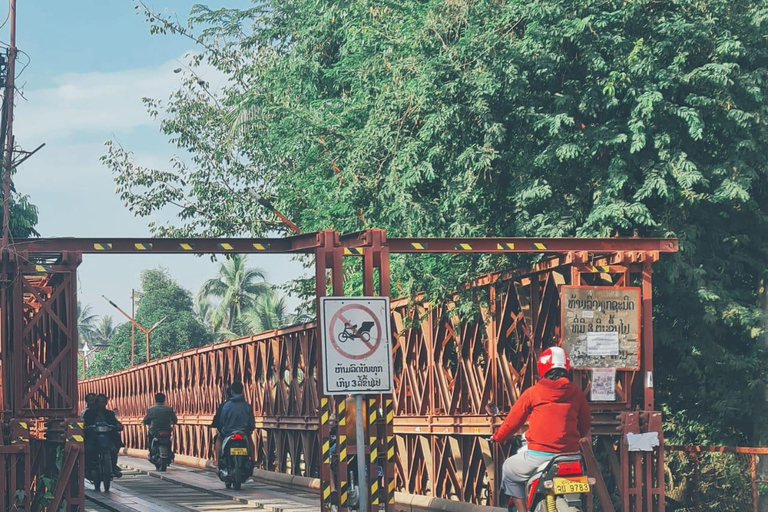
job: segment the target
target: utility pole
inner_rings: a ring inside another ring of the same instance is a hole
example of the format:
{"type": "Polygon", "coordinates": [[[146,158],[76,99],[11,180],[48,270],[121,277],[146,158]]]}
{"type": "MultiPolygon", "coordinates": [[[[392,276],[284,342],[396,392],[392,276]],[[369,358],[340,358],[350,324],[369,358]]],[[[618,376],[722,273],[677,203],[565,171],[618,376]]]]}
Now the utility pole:
{"type": "Polygon", "coordinates": [[[150,362],[150,334],[160,325],[167,320],[167,316],[155,323],[151,328],[147,329],[137,322],[134,317],[129,315],[107,297],[103,295],[102,296],[106,301],[116,309],[131,322],[131,324],[140,330],[145,334],[146,354],[146,362],[150,362]]]}
{"type": "Polygon", "coordinates": [[[16,0],[9,1],[10,44],[8,50],[8,56],[6,86],[4,101],[4,110],[6,126],[5,149],[3,181],[3,219],[2,242],[3,249],[7,251],[9,244],[9,230],[10,188],[14,145],[13,128],[13,119],[15,83],[15,63],[17,55],[16,40],[16,0]]]}

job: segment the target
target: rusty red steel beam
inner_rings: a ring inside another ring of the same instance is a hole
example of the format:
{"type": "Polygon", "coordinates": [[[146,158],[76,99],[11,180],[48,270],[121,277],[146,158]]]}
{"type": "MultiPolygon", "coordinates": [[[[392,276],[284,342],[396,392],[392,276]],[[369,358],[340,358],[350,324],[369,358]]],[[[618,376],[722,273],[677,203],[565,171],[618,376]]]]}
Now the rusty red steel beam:
{"type": "MultiPolygon", "coordinates": [[[[66,238],[16,239],[12,244],[15,251],[25,251],[33,254],[71,251],[93,254],[205,254],[252,253],[313,253],[321,244],[319,233],[308,233],[284,238],[114,238],[110,237],[88,238],[66,238]]],[[[459,238],[404,238],[392,237],[385,240],[390,253],[562,253],[582,251],[594,253],[637,252],[650,252],[669,253],[678,251],[678,239],[650,238],[523,238],[519,237],[459,238]]],[[[373,244],[366,232],[346,234],[340,237],[340,244],[347,249],[357,249],[373,244]]],[[[347,255],[362,255],[362,251],[347,251],[347,255]]]]}

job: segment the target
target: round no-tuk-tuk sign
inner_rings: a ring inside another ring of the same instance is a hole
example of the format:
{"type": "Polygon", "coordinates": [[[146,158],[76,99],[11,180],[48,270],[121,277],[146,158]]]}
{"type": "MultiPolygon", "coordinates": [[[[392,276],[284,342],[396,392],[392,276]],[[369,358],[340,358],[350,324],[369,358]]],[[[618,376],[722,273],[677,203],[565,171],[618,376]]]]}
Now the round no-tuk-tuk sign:
{"type": "Polygon", "coordinates": [[[389,299],[385,297],[322,297],[321,302],[321,341],[323,348],[323,374],[324,392],[329,395],[344,394],[375,394],[392,392],[392,361],[389,299]]]}

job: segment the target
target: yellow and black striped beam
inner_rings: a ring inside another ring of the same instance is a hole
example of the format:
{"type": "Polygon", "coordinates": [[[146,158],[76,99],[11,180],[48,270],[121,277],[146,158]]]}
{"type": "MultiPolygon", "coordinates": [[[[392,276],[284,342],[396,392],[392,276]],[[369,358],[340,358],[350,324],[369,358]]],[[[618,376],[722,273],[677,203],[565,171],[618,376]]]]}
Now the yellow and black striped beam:
{"type": "MultiPolygon", "coordinates": [[[[51,253],[66,251],[86,253],[140,253],[169,254],[188,253],[211,254],[234,253],[310,253],[321,245],[319,233],[308,233],[284,238],[163,238],[141,239],[117,238],[73,238],[15,239],[12,245],[13,250],[34,253],[51,253]]],[[[644,238],[527,238],[497,237],[475,238],[388,238],[386,244],[390,253],[555,253],[579,252],[606,253],[640,251],[665,253],[678,252],[678,239],[644,238]]],[[[345,247],[345,254],[358,255],[359,247],[345,247]]]]}
{"type": "Polygon", "coordinates": [[[420,252],[433,253],[555,253],[580,252],[603,253],[642,251],[667,252],[678,252],[678,239],[642,238],[533,238],[517,237],[501,238],[497,237],[477,238],[387,238],[390,253],[416,253],[420,252]]]}
{"type": "Polygon", "coordinates": [[[347,256],[362,256],[364,251],[365,250],[361,247],[345,247],[344,250],[344,255],[347,256]]]}

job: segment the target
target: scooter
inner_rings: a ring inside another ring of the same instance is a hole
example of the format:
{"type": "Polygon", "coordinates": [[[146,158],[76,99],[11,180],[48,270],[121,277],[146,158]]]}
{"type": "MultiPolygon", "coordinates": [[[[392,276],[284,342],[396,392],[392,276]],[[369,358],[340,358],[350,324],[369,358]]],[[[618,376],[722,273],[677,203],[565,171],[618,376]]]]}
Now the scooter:
{"type": "Polygon", "coordinates": [[[86,453],[91,453],[86,470],[86,478],[93,483],[96,490],[99,491],[102,484],[105,492],[110,491],[111,481],[113,477],[112,449],[113,445],[112,432],[117,431],[117,427],[104,423],[97,423],[97,424],[86,427],[86,432],[91,432],[95,435],[87,442],[95,444],[86,453]]]}
{"type": "MultiPolygon", "coordinates": [[[[595,484],[595,479],[587,476],[584,460],[580,453],[559,454],[541,465],[526,483],[526,507],[529,512],[580,512],[584,510],[584,498],[589,494],[591,486],[595,484]]],[[[524,433],[516,436],[518,444],[517,452],[527,450],[527,444],[524,433]]],[[[502,490],[501,503],[507,502],[508,512],[517,512],[514,503],[504,495],[502,490]]],[[[494,416],[498,415],[498,408],[490,404],[487,408],[488,412],[494,416]]]]}
{"type": "Polygon", "coordinates": [[[224,481],[227,489],[232,488],[236,490],[240,490],[243,482],[244,482],[253,475],[254,464],[249,454],[249,444],[244,432],[235,432],[223,441],[221,453],[219,457],[219,468],[218,475],[220,480],[224,481]]]}
{"type": "Polygon", "coordinates": [[[165,430],[158,430],[152,440],[150,448],[150,455],[149,459],[160,472],[165,472],[174,459],[172,448],[172,444],[171,429],[165,430]]]}

